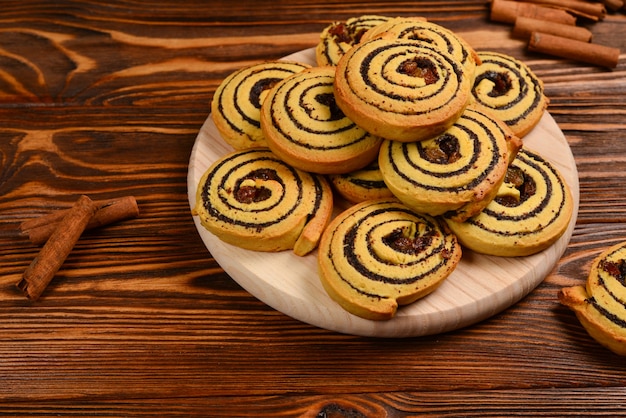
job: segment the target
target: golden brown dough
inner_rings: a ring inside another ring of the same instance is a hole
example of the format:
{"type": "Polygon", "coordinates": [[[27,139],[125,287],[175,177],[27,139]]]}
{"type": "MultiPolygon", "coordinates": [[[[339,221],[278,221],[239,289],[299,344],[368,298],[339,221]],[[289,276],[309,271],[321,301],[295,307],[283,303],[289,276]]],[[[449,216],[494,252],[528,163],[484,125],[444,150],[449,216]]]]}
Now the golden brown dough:
{"type": "Polygon", "coordinates": [[[271,61],[248,66],[232,73],[223,80],[218,87],[211,103],[211,117],[223,139],[235,149],[244,149],[254,147],[267,147],[266,143],[260,127],[260,109],[269,89],[279,81],[311,66],[307,64],[294,62],[276,61],[271,61]]]}
{"type": "Polygon", "coordinates": [[[487,111],[493,112],[494,116],[506,123],[517,136],[522,137],[532,130],[539,122],[549,103],[549,99],[545,96],[542,82],[527,65],[513,57],[500,53],[485,51],[479,51],[478,56],[482,63],[476,67],[474,83],[472,89],[472,102],[487,111]]]}
{"type": "Polygon", "coordinates": [[[382,139],[369,133],[351,120],[337,107],[333,93],[334,67],[315,67],[299,73],[280,82],[271,90],[262,107],[261,114],[261,125],[269,148],[282,159],[298,169],[321,174],[340,174],[356,170],[364,167],[376,158],[382,139]]]}
{"type": "Polygon", "coordinates": [[[408,143],[386,140],[381,147],[379,158],[379,165],[384,180],[388,187],[402,202],[415,211],[435,216],[440,215],[461,222],[479,213],[495,196],[504,179],[509,162],[515,155],[521,144],[518,138],[513,136],[505,125],[489,115],[468,107],[461,117],[445,132],[429,140],[408,143]]]}
{"type": "Polygon", "coordinates": [[[330,219],[333,207],[332,190],[324,177],[297,170],[285,163],[264,147],[231,152],[212,164],[203,175],[198,186],[193,214],[199,216],[202,226],[225,242],[246,249],[271,252],[292,249],[296,255],[306,255],[315,248],[323,231],[330,219]]]}
{"type": "Polygon", "coordinates": [[[404,40],[377,38],[358,45],[347,51],[337,65],[334,90],[337,104],[350,119],[374,135],[398,141],[409,142],[427,139],[443,132],[454,123],[462,113],[468,103],[470,96],[471,78],[464,66],[448,52],[422,42],[404,40]]]}
{"type": "Polygon", "coordinates": [[[394,198],[368,201],[356,205],[339,214],[326,229],[321,239],[318,254],[320,279],[329,296],[350,313],[370,320],[388,320],[394,316],[399,305],[410,304],[432,292],[452,273],[461,257],[461,248],[455,236],[449,231],[444,222],[432,217],[413,212],[394,198]]]}
{"type": "Polygon", "coordinates": [[[592,265],[585,286],[580,285],[564,288],[559,292],[559,299],[561,303],[572,309],[583,326],[591,336],[601,344],[617,354],[626,356],[626,242],[622,242],[607,249],[597,256],[592,265]]]}
{"type": "Polygon", "coordinates": [[[435,45],[442,50],[446,51],[463,64],[466,69],[468,75],[473,76],[476,66],[481,61],[474,49],[462,38],[457,34],[440,25],[432,22],[428,22],[425,18],[419,17],[396,17],[380,24],[367,31],[361,38],[361,42],[380,37],[388,39],[396,39],[411,40],[425,43],[429,45],[435,45]]]}
{"type": "Polygon", "coordinates": [[[362,15],[364,16],[352,17],[344,22],[338,21],[333,22],[324,28],[320,35],[320,39],[316,48],[316,61],[318,66],[335,66],[344,54],[348,50],[360,42],[362,35],[368,30],[390,19],[386,16],[372,15],[362,15]]]}
{"type": "Polygon", "coordinates": [[[479,214],[463,222],[447,221],[448,225],[457,236],[464,247],[485,254],[510,257],[531,255],[550,247],[566,230],[572,217],[574,204],[569,187],[555,167],[538,154],[527,149],[521,149],[507,171],[504,182],[500,187],[496,196],[479,214]]]}

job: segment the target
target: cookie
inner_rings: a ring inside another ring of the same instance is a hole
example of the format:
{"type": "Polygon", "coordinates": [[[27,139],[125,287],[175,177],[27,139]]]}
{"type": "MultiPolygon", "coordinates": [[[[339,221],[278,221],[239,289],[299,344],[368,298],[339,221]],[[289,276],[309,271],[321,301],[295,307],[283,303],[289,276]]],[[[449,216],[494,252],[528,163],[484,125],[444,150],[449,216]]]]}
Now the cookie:
{"type": "Polygon", "coordinates": [[[376,158],[382,139],[371,134],[354,123],[337,107],[333,93],[334,67],[315,67],[301,72],[279,82],[269,93],[261,109],[261,126],[269,148],[282,159],[298,169],[321,174],[339,174],[353,171],[364,167],[376,158]]]}
{"type": "Polygon", "coordinates": [[[450,233],[444,222],[430,216],[414,213],[394,198],[363,202],[351,207],[337,216],[329,225],[321,238],[318,253],[319,276],[324,288],[331,298],[350,313],[370,320],[388,320],[395,316],[398,306],[410,304],[432,292],[453,272],[461,257],[461,248],[454,234],[450,233]]]}
{"type": "Polygon", "coordinates": [[[583,326],[591,336],[601,344],[615,353],[621,355],[626,355],[626,242],[622,242],[605,250],[593,262],[585,286],[580,285],[561,289],[558,296],[561,303],[573,310],[583,326]]]}
{"type": "Polygon", "coordinates": [[[449,227],[457,236],[464,247],[485,254],[510,257],[523,256],[534,254],[551,246],[566,230],[572,217],[574,205],[569,187],[555,167],[538,154],[527,149],[521,149],[507,171],[507,175],[496,196],[480,214],[463,222],[447,221],[449,227]]]}
{"type": "Polygon", "coordinates": [[[199,181],[193,214],[199,216],[200,222],[205,228],[223,241],[245,249],[271,252],[292,249],[296,255],[305,255],[316,247],[323,230],[329,222],[333,209],[332,190],[325,178],[295,169],[282,161],[267,149],[261,148],[233,151],[219,159],[208,168],[199,181]]]}
{"type": "Polygon", "coordinates": [[[389,197],[393,197],[393,193],[388,189],[383,179],[378,165],[378,161],[375,160],[363,169],[344,174],[328,176],[331,184],[338,194],[349,202],[356,203],[368,200],[372,200],[389,197]]]}
{"type": "Polygon", "coordinates": [[[248,66],[232,73],[221,82],[216,91],[211,104],[211,117],[222,138],[235,149],[242,149],[267,146],[260,125],[260,113],[261,105],[269,89],[279,81],[311,66],[307,64],[294,62],[272,61],[248,66]]]}
{"type": "Polygon", "coordinates": [[[455,33],[440,25],[428,21],[424,18],[420,17],[396,17],[378,25],[365,33],[361,38],[361,42],[381,37],[388,39],[402,39],[423,42],[427,44],[436,46],[442,50],[446,51],[460,62],[466,69],[467,74],[471,77],[474,74],[476,66],[480,61],[476,52],[465,40],[455,33]]]}
{"type": "Polygon", "coordinates": [[[394,140],[408,142],[426,139],[441,133],[451,126],[464,110],[470,97],[471,79],[462,64],[446,51],[423,42],[377,38],[359,44],[347,51],[337,65],[334,90],[338,106],[350,119],[374,135],[394,140]]]}
{"type": "Polygon", "coordinates": [[[386,141],[382,144],[379,157],[379,166],[385,182],[394,195],[413,210],[434,216],[443,215],[451,219],[461,222],[479,213],[495,196],[504,179],[508,165],[521,145],[520,139],[512,135],[506,125],[489,115],[472,108],[467,108],[458,120],[443,133],[429,140],[414,142],[386,141]]]}
{"type": "Polygon", "coordinates": [[[523,137],[538,124],[549,103],[549,99],[545,95],[542,81],[536,76],[528,66],[513,57],[500,53],[484,51],[479,51],[478,56],[481,62],[476,68],[472,91],[472,101],[487,110],[493,112],[495,116],[507,124],[517,136],[523,137]]]}
{"type": "Polygon", "coordinates": [[[317,66],[336,65],[345,52],[360,42],[362,36],[365,32],[381,23],[386,22],[389,18],[384,16],[374,15],[364,15],[348,19],[344,22],[338,21],[333,22],[324,28],[320,35],[320,39],[315,50],[316,60],[317,66]]]}

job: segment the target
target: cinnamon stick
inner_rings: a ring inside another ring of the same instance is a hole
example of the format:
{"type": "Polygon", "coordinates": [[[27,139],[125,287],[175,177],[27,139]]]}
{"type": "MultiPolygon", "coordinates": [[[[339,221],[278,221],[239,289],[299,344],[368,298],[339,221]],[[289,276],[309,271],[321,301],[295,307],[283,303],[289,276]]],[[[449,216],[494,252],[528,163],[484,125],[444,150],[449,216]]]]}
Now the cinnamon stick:
{"type": "Polygon", "coordinates": [[[16,285],[29,299],[34,301],[38,299],[70,253],[91,218],[97,210],[97,205],[89,197],[82,195],[58,224],[53,233],[24,273],[22,278],[16,285]]]}
{"type": "Polygon", "coordinates": [[[577,26],[562,24],[555,22],[551,22],[525,17],[517,17],[513,30],[513,36],[526,39],[534,32],[538,32],[577,40],[585,42],[590,42],[592,38],[592,32],[585,28],[577,26]]]}
{"type": "Polygon", "coordinates": [[[613,12],[617,11],[623,7],[624,7],[624,1],[622,0],[603,0],[602,2],[608,10],[612,11],[613,12]]]}
{"type": "Polygon", "coordinates": [[[524,0],[532,3],[552,7],[564,10],[574,14],[578,16],[590,19],[596,21],[603,19],[606,15],[606,9],[603,3],[599,2],[591,2],[580,0],[524,0]]]}
{"type": "Polygon", "coordinates": [[[514,23],[518,17],[528,17],[540,20],[555,22],[563,24],[572,25],[576,25],[576,18],[564,10],[550,7],[543,6],[538,4],[520,1],[504,0],[492,0],[490,8],[490,19],[494,21],[509,23],[514,23]]]}
{"type": "MultiPolygon", "coordinates": [[[[85,228],[87,230],[92,229],[127,219],[133,218],[139,216],[139,209],[136,200],[132,195],[119,198],[101,201],[95,201],[98,209],[85,228]]],[[[24,221],[20,225],[21,234],[27,235],[29,240],[36,245],[41,245],[47,241],[60,222],[69,210],[59,210],[46,215],[24,221]]]]}
{"type": "Polygon", "coordinates": [[[611,68],[615,68],[618,64],[620,49],[597,44],[589,43],[537,32],[533,32],[528,45],[530,51],[543,53],[605,67],[611,68]]]}

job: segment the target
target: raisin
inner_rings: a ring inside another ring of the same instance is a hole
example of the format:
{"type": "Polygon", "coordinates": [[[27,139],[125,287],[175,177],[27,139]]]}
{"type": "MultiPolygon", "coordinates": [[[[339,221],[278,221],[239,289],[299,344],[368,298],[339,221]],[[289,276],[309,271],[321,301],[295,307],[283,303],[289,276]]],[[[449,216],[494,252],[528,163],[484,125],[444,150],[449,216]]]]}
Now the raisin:
{"type": "Polygon", "coordinates": [[[503,95],[507,93],[512,87],[512,83],[510,78],[507,73],[502,73],[493,71],[487,72],[487,78],[492,81],[494,85],[489,95],[491,97],[498,97],[503,95]]]}
{"type": "Polygon", "coordinates": [[[425,153],[425,158],[429,161],[435,163],[441,163],[445,162],[447,158],[446,155],[440,148],[436,147],[429,147],[431,148],[426,148],[425,153]]]}
{"type": "Polygon", "coordinates": [[[514,207],[520,205],[520,203],[525,201],[536,193],[536,184],[534,180],[523,172],[519,167],[512,166],[507,169],[504,181],[513,185],[519,192],[519,199],[512,196],[497,196],[495,199],[498,203],[506,207],[514,207]]]}
{"type": "Polygon", "coordinates": [[[446,154],[448,163],[452,163],[456,161],[460,158],[460,148],[459,143],[457,138],[450,135],[445,134],[440,136],[437,142],[441,150],[446,154]]]}
{"type": "Polygon", "coordinates": [[[524,174],[521,169],[517,167],[512,166],[507,169],[504,182],[514,184],[514,187],[518,188],[524,184],[524,174]]]}
{"type": "Polygon", "coordinates": [[[344,23],[338,23],[334,25],[329,29],[329,34],[333,36],[338,42],[351,43],[352,41],[347,25],[344,23]]]}
{"type": "Polygon", "coordinates": [[[444,134],[436,140],[436,146],[424,148],[423,153],[423,157],[430,162],[440,164],[449,164],[457,161],[460,157],[460,146],[457,138],[447,134],[444,134]]]}
{"type": "Polygon", "coordinates": [[[244,186],[237,189],[235,196],[236,200],[242,203],[249,204],[255,202],[259,202],[265,200],[270,197],[271,193],[269,189],[261,187],[260,188],[252,186],[244,186]]]}
{"type": "Polygon", "coordinates": [[[262,180],[266,181],[271,180],[278,180],[277,174],[274,170],[268,169],[258,169],[250,172],[245,177],[241,179],[235,189],[234,196],[237,201],[248,204],[255,202],[259,202],[267,199],[271,196],[271,192],[268,188],[246,185],[241,187],[241,183],[246,180],[262,180]]]}
{"type": "Polygon", "coordinates": [[[432,241],[432,237],[428,236],[406,237],[401,228],[399,228],[383,238],[383,242],[390,247],[399,252],[410,254],[417,254],[427,248],[432,241]]]}
{"type": "Polygon", "coordinates": [[[434,84],[438,81],[439,77],[436,67],[430,60],[418,57],[413,59],[407,60],[400,64],[397,70],[399,73],[411,76],[423,78],[426,85],[434,84]]]}
{"type": "Polygon", "coordinates": [[[626,260],[620,260],[615,262],[611,261],[603,261],[600,266],[601,269],[605,271],[618,280],[622,285],[626,284],[626,260]]]}

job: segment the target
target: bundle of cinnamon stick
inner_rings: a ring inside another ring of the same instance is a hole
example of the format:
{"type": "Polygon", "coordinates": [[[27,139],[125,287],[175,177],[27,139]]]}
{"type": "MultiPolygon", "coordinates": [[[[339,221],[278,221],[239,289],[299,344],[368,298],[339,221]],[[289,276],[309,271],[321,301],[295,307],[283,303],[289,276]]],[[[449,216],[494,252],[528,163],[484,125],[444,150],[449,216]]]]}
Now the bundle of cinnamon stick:
{"type": "Polygon", "coordinates": [[[585,19],[591,22],[598,22],[605,18],[607,10],[614,11],[626,8],[626,0],[609,0],[597,1],[573,0],[491,0],[490,9],[490,20],[513,24],[513,36],[528,40],[528,50],[614,69],[618,64],[620,49],[598,44],[592,42],[592,33],[586,28],[577,26],[578,19],[585,19]]]}
{"type": "Polygon", "coordinates": [[[22,222],[19,230],[34,244],[43,246],[38,254],[23,274],[22,278],[16,285],[31,300],[37,300],[51,281],[66,259],[84,231],[138,216],[139,210],[135,197],[129,196],[103,201],[94,201],[83,194],[70,209],[62,210],[22,222]]]}

